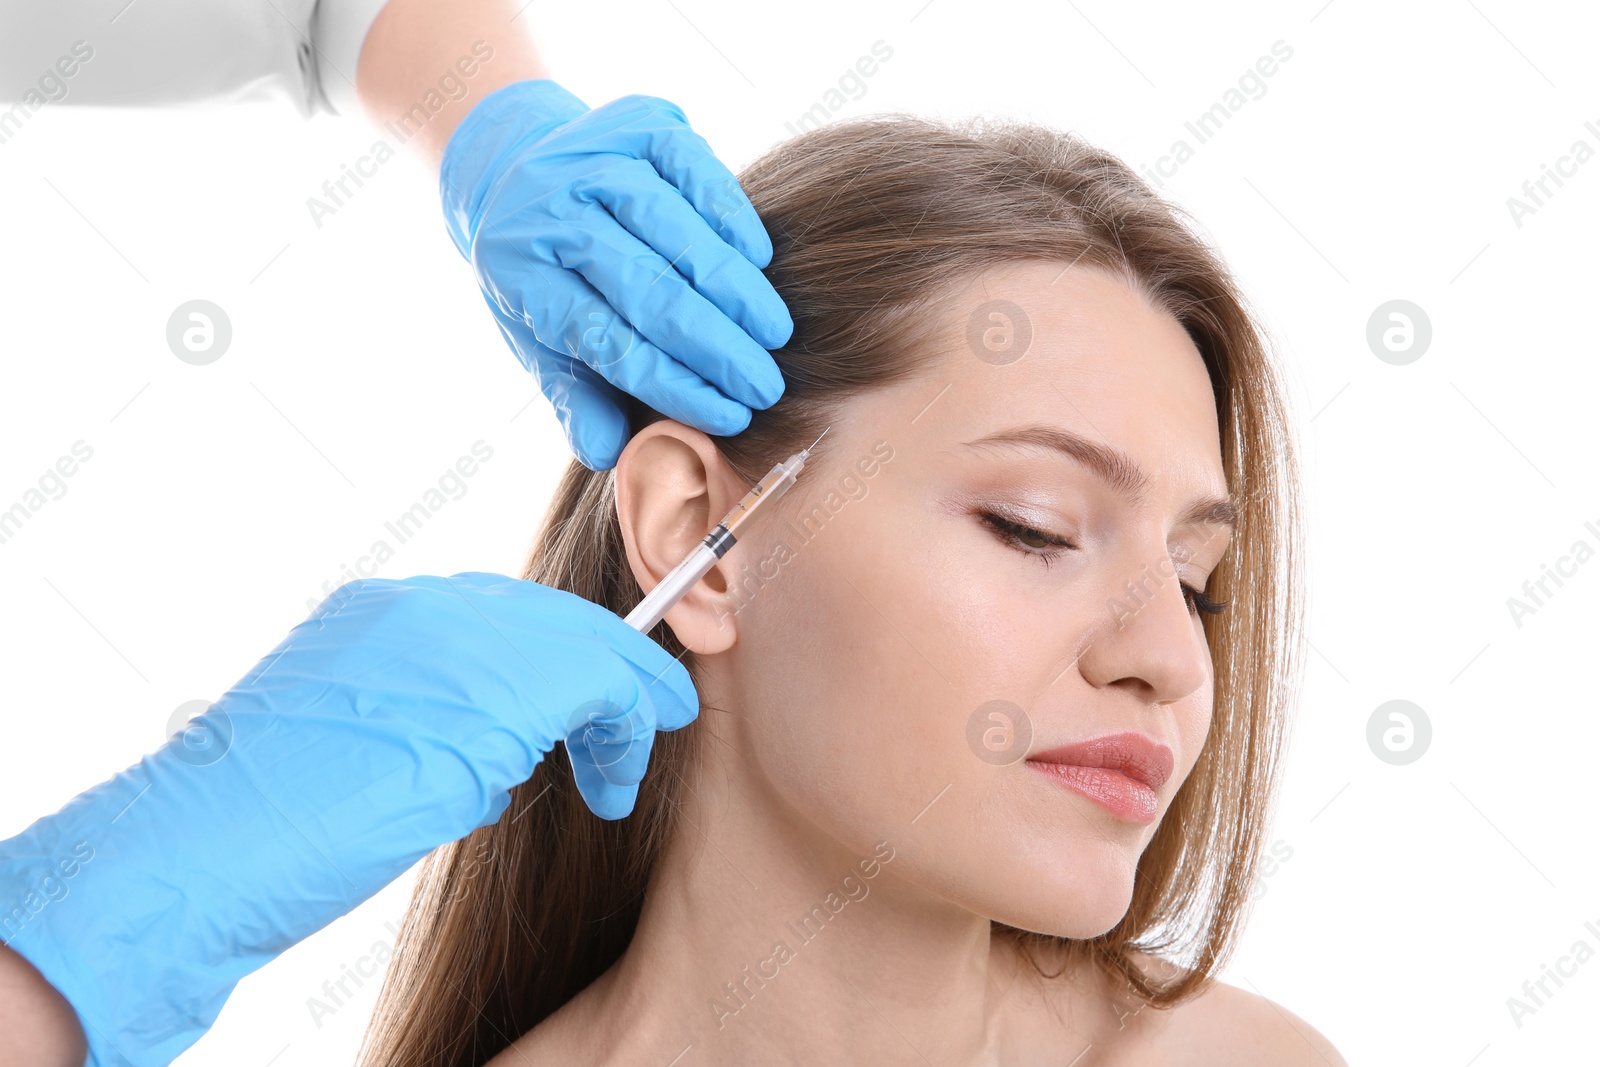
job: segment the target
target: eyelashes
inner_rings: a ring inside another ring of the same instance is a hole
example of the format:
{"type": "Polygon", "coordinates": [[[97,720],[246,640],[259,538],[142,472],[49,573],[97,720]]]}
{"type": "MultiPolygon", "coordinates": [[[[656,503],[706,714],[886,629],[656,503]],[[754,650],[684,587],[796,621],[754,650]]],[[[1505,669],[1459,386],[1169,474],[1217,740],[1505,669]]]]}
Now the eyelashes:
{"type": "Polygon", "coordinates": [[[1064,549],[1074,548],[1070,541],[1010,520],[993,512],[985,511],[979,513],[984,522],[990,526],[1002,541],[1040,559],[1048,568],[1064,549]],[[1034,544],[1035,540],[1044,544],[1034,544]]]}
{"type": "MultiPolygon", "coordinates": [[[[1076,547],[1066,539],[1013,521],[993,512],[981,511],[980,516],[1002,542],[1042,562],[1047,568],[1064,552],[1076,547]]],[[[1192,615],[1200,613],[1219,615],[1227,609],[1230,601],[1215,601],[1190,585],[1179,583],[1192,615]]]]}

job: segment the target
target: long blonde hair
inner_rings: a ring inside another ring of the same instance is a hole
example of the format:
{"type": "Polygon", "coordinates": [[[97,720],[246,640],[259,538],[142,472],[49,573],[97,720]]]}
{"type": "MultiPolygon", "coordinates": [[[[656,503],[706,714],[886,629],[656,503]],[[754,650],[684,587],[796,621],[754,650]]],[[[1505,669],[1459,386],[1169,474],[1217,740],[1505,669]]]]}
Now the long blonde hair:
{"type": "MultiPolygon", "coordinates": [[[[1274,797],[1287,717],[1299,670],[1300,526],[1296,464],[1280,377],[1231,274],[1176,207],[1165,202],[1120,160],[1071,134],[1018,122],[941,123],[906,115],[887,115],[826,126],[781,144],[738,175],[776,247],[767,273],[796,321],[791,342],[774,355],[787,381],[785,397],[717,447],[737,471],[755,477],[820,434],[835,408],[863,390],[903,379],[918,368],[935,323],[928,304],[955,283],[1010,261],[1040,259],[1103,268],[1125,276],[1185,327],[1208,367],[1217,403],[1225,474],[1241,511],[1235,539],[1208,585],[1210,595],[1232,600],[1231,611],[1203,618],[1215,668],[1214,714],[1204,749],[1138,863],[1130,908],[1114,929],[1092,940],[1068,941],[995,924],[995,934],[1017,939],[1037,968],[1043,956],[1084,955],[1138,999],[1160,1008],[1202,991],[1222,968],[1240,933],[1274,797]],[[1179,964],[1159,979],[1139,960],[1146,955],[1179,964]]],[[[616,822],[594,817],[576,791],[565,749],[559,745],[520,787],[501,820],[434,851],[424,863],[363,1048],[362,1061],[389,1067],[467,1067],[483,1063],[555,1011],[611,966],[631,941],[648,879],[673,825],[702,720],[658,738],[632,815],[616,822]]],[[[573,459],[558,486],[521,577],[578,594],[622,616],[643,596],[626,561],[611,472],[592,472],[573,459]]],[[[694,659],[662,623],[651,636],[697,674],[694,659]]],[[[634,429],[660,415],[633,401],[634,429]]]]}

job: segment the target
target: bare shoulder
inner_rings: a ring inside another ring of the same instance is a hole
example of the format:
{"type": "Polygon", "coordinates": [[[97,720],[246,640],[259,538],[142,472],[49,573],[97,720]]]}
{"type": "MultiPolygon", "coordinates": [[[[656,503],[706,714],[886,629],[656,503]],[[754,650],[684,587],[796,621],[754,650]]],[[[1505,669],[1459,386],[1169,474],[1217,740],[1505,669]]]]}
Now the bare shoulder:
{"type": "MultiPolygon", "coordinates": [[[[1038,973],[1052,975],[1049,981],[1033,983],[1029,969],[1014,960],[1014,980],[1008,985],[1007,1028],[1032,1056],[1046,1049],[1084,1067],[1147,1067],[1180,1063],[1186,1067],[1236,1067],[1240,1064],[1269,1064],[1275,1067],[1349,1067],[1332,1043],[1296,1013],[1252,991],[1214,981],[1181,1004],[1159,1009],[1139,1001],[1117,980],[1075,953],[1054,953],[1046,946],[1038,973]]],[[[1136,951],[1133,960],[1152,982],[1164,983],[1182,976],[1173,964],[1136,951]]]]}
{"type": "Polygon", "coordinates": [[[1141,1011],[1141,1023],[1150,1028],[1152,1043],[1174,1053],[1179,1061],[1198,1066],[1267,1063],[1289,1067],[1348,1067],[1346,1061],[1326,1037],[1289,1009],[1253,992],[1217,981],[1196,997],[1168,1011],[1141,1011]]]}

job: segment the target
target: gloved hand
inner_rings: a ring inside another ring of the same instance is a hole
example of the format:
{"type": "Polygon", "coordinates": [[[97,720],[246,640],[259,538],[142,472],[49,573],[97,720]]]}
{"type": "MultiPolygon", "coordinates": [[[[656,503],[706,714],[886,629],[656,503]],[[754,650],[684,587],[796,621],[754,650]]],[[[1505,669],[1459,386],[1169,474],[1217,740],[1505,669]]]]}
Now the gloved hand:
{"type": "Polygon", "coordinates": [[[618,391],[629,393],[673,419],[720,437],[746,428],[753,408],[766,408],[783,395],[783,378],[767,350],[783,347],[794,330],[787,308],[761,271],[773,254],[770,238],[736,180],[672,103],[651,96],[626,96],[592,110],[553,80],[515,82],[487,96],[463,120],[446,146],[439,180],[448,226],[456,246],[470,261],[503,335],[553,405],[576,456],[595,471],[613,468],[630,434],[618,391]]]}
{"type": "Polygon", "coordinates": [[[509,803],[508,789],[526,780],[558,740],[566,744],[581,795],[598,815],[615,820],[631,811],[657,729],[676,729],[695,719],[699,700],[683,664],[610,611],[568,592],[492,574],[357,581],[341,587],[205,713],[161,748],[0,845],[0,900],[25,902],[0,917],[6,937],[76,1009],[89,1041],[89,1065],[165,1065],[207,1031],[238,980],[379,891],[432,849],[498,819],[509,803]]]}

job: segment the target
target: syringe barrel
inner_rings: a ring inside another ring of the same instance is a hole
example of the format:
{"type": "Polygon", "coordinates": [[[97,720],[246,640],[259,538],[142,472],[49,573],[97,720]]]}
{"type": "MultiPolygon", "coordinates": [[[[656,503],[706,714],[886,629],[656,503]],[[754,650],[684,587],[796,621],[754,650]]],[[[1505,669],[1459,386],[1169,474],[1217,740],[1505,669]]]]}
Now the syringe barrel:
{"type": "Polygon", "coordinates": [[[731,534],[738,536],[741,527],[750,521],[755,513],[763,505],[775,499],[794,483],[804,463],[802,455],[798,453],[776,465],[732,508],[722,520],[722,524],[731,534]]]}
{"type": "Polygon", "coordinates": [[[647,634],[686,592],[695,585],[736,542],[739,528],[752,520],[758,510],[782,494],[795,480],[804,464],[805,453],[797,453],[777,465],[750,490],[709,534],[626,616],[625,622],[647,634]]]}
{"type": "Polygon", "coordinates": [[[719,526],[697,545],[695,549],[667,574],[659,584],[626,616],[624,622],[647,634],[664,616],[671,607],[712,568],[731,540],[719,526]],[[722,548],[718,552],[712,545],[722,548]]]}

